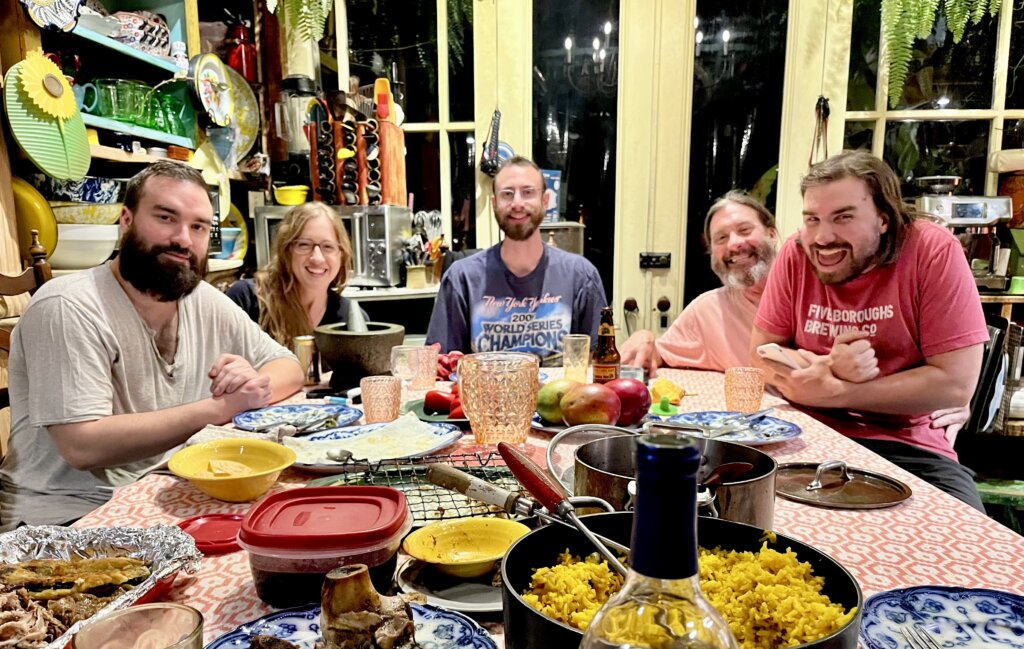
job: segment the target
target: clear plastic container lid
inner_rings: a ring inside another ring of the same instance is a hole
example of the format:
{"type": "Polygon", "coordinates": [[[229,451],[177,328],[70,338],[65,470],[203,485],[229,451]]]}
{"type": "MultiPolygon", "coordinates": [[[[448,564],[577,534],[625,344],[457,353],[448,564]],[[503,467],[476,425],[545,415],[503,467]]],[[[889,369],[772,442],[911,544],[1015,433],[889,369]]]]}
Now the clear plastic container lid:
{"type": "Polygon", "coordinates": [[[238,539],[241,546],[252,552],[282,556],[316,556],[336,553],[347,554],[369,552],[389,546],[407,533],[412,524],[405,496],[401,491],[389,487],[369,486],[336,486],[293,489],[268,496],[252,507],[243,520],[238,539]]]}

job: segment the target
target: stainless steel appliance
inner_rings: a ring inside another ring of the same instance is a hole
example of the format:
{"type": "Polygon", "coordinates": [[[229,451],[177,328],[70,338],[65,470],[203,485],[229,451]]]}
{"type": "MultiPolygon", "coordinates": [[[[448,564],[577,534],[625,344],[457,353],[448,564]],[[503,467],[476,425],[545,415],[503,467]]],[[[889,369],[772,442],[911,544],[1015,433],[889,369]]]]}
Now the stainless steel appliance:
{"type": "Polygon", "coordinates": [[[1002,246],[997,234],[998,224],[1008,222],[1012,214],[1012,200],[1005,196],[955,196],[950,193],[959,183],[959,177],[925,177],[917,180],[935,192],[916,197],[915,204],[917,210],[940,218],[959,239],[970,264],[978,289],[1005,290],[1008,282],[1005,263],[1000,263],[1002,257],[1009,261],[1009,246],[1002,246]]]}
{"type": "MultiPolygon", "coordinates": [[[[407,207],[391,206],[347,206],[332,208],[340,214],[348,232],[353,248],[353,271],[347,284],[353,287],[389,287],[398,285],[401,281],[404,262],[403,248],[412,234],[412,213],[407,207]]],[[[269,263],[273,240],[280,222],[291,208],[286,206],[259,206],[253,212],[256,241],[257,264],[261,267],[269,263]]]]}
{"type": "Polygon", "coordinates": [[[400,281],[404,260],[403,252],[406,243],[412,236],[412,214],[410,208],[390,205],[375,206],[341,206],[340,211],[348,220],[352,240],[354,273],[348,284],[352,286],[375,287],[396,286],[400,281]]]}
{"type": "Polygon", "coordinates": [[[280,100],[275,104],[276,135],[287,143],[287,160],[274,162],[274,178],[288,184],[304,184],[309,185],[311,168],[310,163],[310,142],[306,127],[309,120],[310,106],[316,103],[318,95],[316,84],[311,78],[295,74],[282,80],[280,100]]]}

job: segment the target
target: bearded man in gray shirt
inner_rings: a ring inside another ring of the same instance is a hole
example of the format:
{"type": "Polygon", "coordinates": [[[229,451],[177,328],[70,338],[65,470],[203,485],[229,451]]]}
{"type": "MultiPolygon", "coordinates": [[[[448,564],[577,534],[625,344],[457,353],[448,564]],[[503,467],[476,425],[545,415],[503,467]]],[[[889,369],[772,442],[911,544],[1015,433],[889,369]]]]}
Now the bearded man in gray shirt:
{"type": "Polygon", "coordinates": [[[133,481],[147,469],[159,464],[206,424],[224,424],[240,411],[266,406],[299,390],[304,379],[296,357],[269,337],[224,295],[204,281],[213,208],[206,185],[199,171],[174,161],[157,161],[130,180],[120,220],[122,239],[118,258],[101,266],[47,282],[35,295],[13,332],[9,374],[12,418],[11,448],[0,469],[0,529],[11,529],[22,524],[67,524],[108,500],[113,487],[133,481]]]}

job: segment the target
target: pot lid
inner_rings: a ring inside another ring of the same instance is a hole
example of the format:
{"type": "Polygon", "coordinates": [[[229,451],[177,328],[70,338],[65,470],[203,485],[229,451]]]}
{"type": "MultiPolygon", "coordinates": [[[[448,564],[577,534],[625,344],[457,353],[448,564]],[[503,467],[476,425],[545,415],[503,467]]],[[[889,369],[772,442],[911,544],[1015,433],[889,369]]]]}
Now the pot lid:
{"type": "Polygon", "coordinates": [[[792,463],[779,466],[776,477],[776,491],[778,495],[787,499],[820,507],[846,509],[873,509],[893,506],[902,502],[912,495],[911,489],[905,484],[893,478],[877,473],[849,467],[839,459],[820,463],[792,463]]]}
{"type": "Polygon", "coordinates": [[[178,526],[195,539],[197,549],[207,555],[220,554],[240,550],[237,540],[243,517],[239,514],[223,513],[197,515],[179,522],[178,526]]]}
{"type": "Polygon", "coordinates": [[[29,53],[26,59],[13,65],[5,76],[3,84],[3,101],[11,131],[16,141],[33,163],[46,174],[61,180],[79,180],[88,172],[91,156],[85,125],[66,79],[53,63],[43,57],[41,51],[37,50],[29,53]]]}
{"type": "Polygon", "coordinates": [[[247,546],[283,550],[313,550],[350,549],[384,545],[408,531],[411,522],[404,494],[395,488],[376,486],[341,486],[337,487],[314,487],[290,490],[268,496],[251,508],[243,520],[239,540],[247,546]]]}

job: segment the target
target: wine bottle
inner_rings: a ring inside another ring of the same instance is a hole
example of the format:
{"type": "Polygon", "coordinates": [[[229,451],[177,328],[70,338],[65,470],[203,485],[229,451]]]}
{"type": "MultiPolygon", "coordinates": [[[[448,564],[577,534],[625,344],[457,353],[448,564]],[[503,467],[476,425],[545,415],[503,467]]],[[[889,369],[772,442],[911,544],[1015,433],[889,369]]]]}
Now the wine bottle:
{"type": "Polygon", "coordinates": [[[666,649],[689,648],[737,649],[737,642],[723,618],[703,595],[699,586],[697,532],[697,473],[701,455],[697,446],[685,437],[668,434],[648,434],[639,437],[636,447],[636,491],[629,568],[622,589],[599,610],[587,629],[580,647],[584,649],[605,649],[613,647],[636,649],[666,649]]]}

